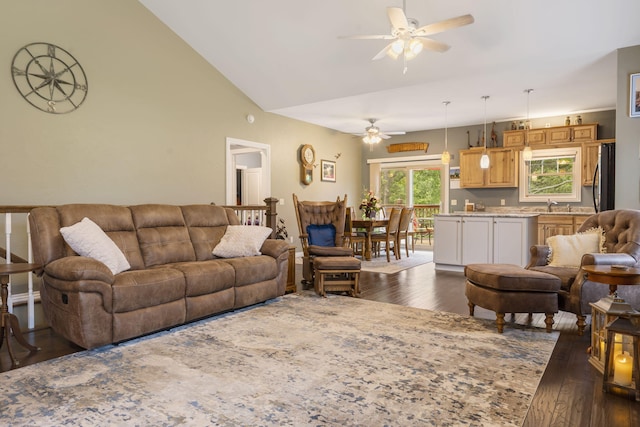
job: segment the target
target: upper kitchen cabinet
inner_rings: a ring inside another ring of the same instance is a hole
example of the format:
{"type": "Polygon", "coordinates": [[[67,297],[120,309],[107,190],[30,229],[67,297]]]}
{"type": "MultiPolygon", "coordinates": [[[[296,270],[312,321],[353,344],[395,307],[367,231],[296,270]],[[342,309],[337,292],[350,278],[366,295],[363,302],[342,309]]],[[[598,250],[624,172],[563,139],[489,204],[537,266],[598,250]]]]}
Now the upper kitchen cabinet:
{"type": "Polygon", "coordinates": [[[525,144],[528,131],[528,137],[529,145],[534,148],[546,145],[548,146],[560,144],[588,142],[597,140],[597,123],[592,124],[575,125],[526,130],[511,130],[503,132],[503,143],[504,147],[515,148],[522,148],[525,144]]]}
{"type": "Polygon", "coordinates": [[[522,148],[527,140],[530,146],[534,147],[544,145],[546,144],[546,129],[532,129],[528,131],[524,130],[505,131],[503,134],[503,146],[506,148],[522,148]]]}
{"type": "Polygon", "coordinates": [[[518,173],[517,174],[518,163],[517,152],[509,148],[491,148],[486,150],[490,160],[490,165],[489,169],[484,169],[480,168],[480,159],[484,149],[473,148],[468,150],[460,150],[460,188],[490,188],[517,187],[518,173]]]}

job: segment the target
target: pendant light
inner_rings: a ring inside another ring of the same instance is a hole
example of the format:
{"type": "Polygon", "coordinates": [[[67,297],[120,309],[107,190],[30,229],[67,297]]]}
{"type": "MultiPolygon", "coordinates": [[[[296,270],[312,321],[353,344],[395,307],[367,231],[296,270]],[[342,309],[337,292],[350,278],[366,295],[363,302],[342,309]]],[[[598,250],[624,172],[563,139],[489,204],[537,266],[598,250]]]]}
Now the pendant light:
{"type": "Polygon", "coordinates": [[[484,110],[484,125],[483,146],[484,148],[483,153],[481,157],[480,163],[480,167],[483,169],[488,169],[490,164],[490,160],[486,149],[486,132],[487,128],[486,113],[486,107],[487,99],[490,97],[486,95],[481,97],[483,98],[485,103],[484,110]]]}
{"type": "Polygon", "coordinates": [[[524,92],[527,93],[527,119],[525,123],[525,145],[522,154],[523,160],[529,161],[533,158],[532,150],[529,144],[529,131],[531,127],[529,116],[529,101],[530,93],[534,89],[525,89],[524,92]]]}
{"type": "Polygon", "coordinates": [[[444,139],[445,147],[443,153],[442,151],[441,160],[442,164],[449,164],[450,162],[451,157],[449,152],[448,151],[448,137],[447,114],[447,108],[450,103],[450,101],[443,101],[443,103],[445,107],[445,135],[444,139]]]}

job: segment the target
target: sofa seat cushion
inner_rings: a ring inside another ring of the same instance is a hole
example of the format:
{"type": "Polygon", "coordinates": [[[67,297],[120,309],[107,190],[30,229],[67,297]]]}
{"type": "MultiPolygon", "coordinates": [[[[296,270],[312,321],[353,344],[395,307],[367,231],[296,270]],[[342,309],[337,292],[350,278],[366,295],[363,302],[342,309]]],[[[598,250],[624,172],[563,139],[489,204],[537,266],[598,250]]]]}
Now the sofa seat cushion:
{"type": "Polygon", "coordinates": [[[560,278],[561,284],[561,290],[569,291],[575,280],[578,273],[579,268],[569,267],[555,267],[547,265],[543,266],[538,266],[530,267],[530,270],[551,274],[560,278]]]}
{"type": "Polygon", "coordinates": [[[186,296],[189,297],[213,293],[233,287],[235,283],[235,270],[230,264],[221,260],[211,260],[207,261],[201,261],[175,264],[169,265],[183,273],[186,285],[186,296]]]}
{"type": "Polygon", "coordinates": [[[185,299],[185,278],[182,272],[173,268],[164,267],[151,269],[124,272],[116,276],[112,286],[113,304],[113,313],[118,313],[156,306],[176,300],[185,299]]]}
{"type": "Polygon", "coordinates": [[[263,255],[259,256],[225,259],[224,261],[233,267],[235,271],[235,286],[241,286],[258,283],[269,280],[275,279],[278,273],[278,266],[276,260],[270,256],[263,255]]]}
{"type": "Polygon", "coordinates": [[[465,267],[465,276],[471,282],[486,288],[496,289],[501,291],[532,292],[557,292],[560,288],[560,281],[556,276],[542,272],[536,271],[528,270],[516,265],[506,264],[470,264],[465,267]]]}

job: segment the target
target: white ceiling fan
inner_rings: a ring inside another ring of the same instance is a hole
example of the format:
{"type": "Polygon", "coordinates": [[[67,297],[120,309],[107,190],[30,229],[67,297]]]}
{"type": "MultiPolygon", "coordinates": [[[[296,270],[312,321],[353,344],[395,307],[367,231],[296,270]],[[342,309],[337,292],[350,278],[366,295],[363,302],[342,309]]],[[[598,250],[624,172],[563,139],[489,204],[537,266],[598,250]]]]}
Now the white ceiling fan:
{"type": "Polygon", "coordinates": [[[417,20],[406,16],[406,0],[404,0],[403,8],[393,7],[387,8],[388,17],[392,27],[391,34],[385,35],[366,35],[344,36],[338,38],[359,39],[375,39],[390,40],[392,41],[371,59],[375,60],[382,59],[385,55],[395,59],[402,55],[404,63],[403,74],[407,71],[406,61],[414,58],[424,49],[440,52],[446,52],[451,46],[435,40],[428,36],[473,23],[474,19],[472,15],[468,14],[430,24],[420,27],[417,20]]]}
{"type": "Polygon", "coordinates": [[[373,145],[379,143],[383,139],[389,139],[393,135],[404,135],[406,132],[381,132],[379,128],[375,124],[377,119],[370,118],[369,121],[370,125],[366,127],[364,133],[357,136],[363,136],[362,140],[367,144],[373,145]]]}

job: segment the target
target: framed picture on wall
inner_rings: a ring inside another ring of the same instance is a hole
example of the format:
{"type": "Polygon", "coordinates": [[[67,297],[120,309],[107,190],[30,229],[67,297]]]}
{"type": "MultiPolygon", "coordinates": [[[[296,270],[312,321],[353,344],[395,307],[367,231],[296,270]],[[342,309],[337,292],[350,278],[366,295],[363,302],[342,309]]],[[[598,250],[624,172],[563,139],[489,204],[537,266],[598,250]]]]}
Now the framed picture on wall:
{"type": "Polygon", "coordinates": [[[321,181],[336,182],[336,162],[327,160],[321,160],[321,181]]]}
{"type": "Polygon", "coordinates": [[[640,117],[640,73],[636,73],[630,75],[630,117],[640,117]]]}

